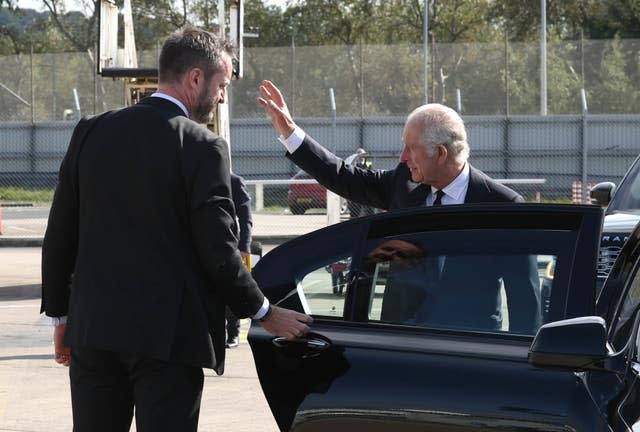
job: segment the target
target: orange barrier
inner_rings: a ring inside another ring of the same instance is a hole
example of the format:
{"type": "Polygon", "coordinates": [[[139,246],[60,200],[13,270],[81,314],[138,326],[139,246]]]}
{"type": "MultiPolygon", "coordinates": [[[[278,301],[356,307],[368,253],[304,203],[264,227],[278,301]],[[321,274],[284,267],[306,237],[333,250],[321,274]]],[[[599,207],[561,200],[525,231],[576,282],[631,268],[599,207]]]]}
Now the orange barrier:
{"type": "MultiPolygon", "coordinates": [[[[582,204],[582,181],[572,181],[572,204],[582,204]]],[[[593,183],[589,182],[588,186],[587,195],[594,185],[593,183]]],[[[591,203],[589,197],[587,196],[587,203],[591,203]]]]}

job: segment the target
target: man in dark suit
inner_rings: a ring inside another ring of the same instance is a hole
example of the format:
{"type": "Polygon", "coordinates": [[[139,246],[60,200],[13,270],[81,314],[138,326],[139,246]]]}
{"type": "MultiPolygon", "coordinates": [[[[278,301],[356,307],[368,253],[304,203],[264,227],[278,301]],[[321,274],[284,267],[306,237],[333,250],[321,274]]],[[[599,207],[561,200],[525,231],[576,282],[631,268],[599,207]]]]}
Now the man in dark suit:
{"type": "Polygon", "coordinates": [[[203,383],[202,367],[212,368],[221,375],[224,367],[224,308],[227,303],[238,316],[262,320],[262,326],[271,333],[293,339],[307,332],[311,317],[270,305],[243,264],[234,231],[235,215],[231,197],[227,143],[203,126],[215,106],[224,100],[232,72],[232,45],[203,30],[187,29],[169,36],[160,53],[158,92],[134,106],[81,120],[75,129],[61,168],[43,245],[42,282],[42,311],[54,319],[55,362],[69,366],[74,431],[128,431],[135,411],[137,430],[196,431],[203,383]]]}
{"type": "MultiPolygon", "coordinates": [[[[269,81],[264,81],[260,88],[263,97],[257,100],[270,117],[275,128],[281,135],[280,139],[287,149],[287,156],[324,186],[347,199],[386,210],[422,206],[490,202],[524,202],[523,198],[510,188],[498,183],[468,163],[469,149],[464,123],[458,114],[450,108],[439,104],[427,104],[416,109],[407,117],[402,138],[404,145],[398,166],[390,170],[371,170],[349,165],[323,147],[296,125],[278,88],[269,81]]],[[[531,333],[540,325],[539,284],[534,257],[521,257],[511,272],[504,267],[501,274],[496,271],[488,272],[480,290],[490,300],[473,312],[474,316],[483,317],[482,328],[501,328],[499,296],[500,284],[504,280],[509,307],[510,331],[531,333]]],[[[459,312],[471,309],[458,306],[459,312]]],[[[460,296],[459,302],[467,301],[460,296]]],[[[453,305],[446,301],[448,307],[453,305]]]]}
{"type": "MultiPolygon", "coordinates": [[[[238,236],[238,249],[244,260],[250,267],[252,225],[253,223],[251,205],[251,199],[244,180],[241,176],[231,173],[230,176],[232,198],[236,213],[236,232],[238,236]]],[[[233,348],[238,347],[239,343],[240,319],[235,315],[231,309],[227,305],[225,312],[227,334],[225,348],[233,348]]]]}

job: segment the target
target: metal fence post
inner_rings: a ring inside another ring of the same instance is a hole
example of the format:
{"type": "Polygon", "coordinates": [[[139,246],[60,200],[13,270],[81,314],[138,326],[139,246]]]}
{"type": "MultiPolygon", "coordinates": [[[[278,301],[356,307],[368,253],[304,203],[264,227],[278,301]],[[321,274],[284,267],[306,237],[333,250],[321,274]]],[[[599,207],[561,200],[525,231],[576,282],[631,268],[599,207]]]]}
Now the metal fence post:
{"type": "Polygon", "coordinates": [[[583,87],[580,91],[580,96],[582,112],[582,203],[590,203],[587,171],[588,159],[587,129],[587,121],[588,109],[585,89],[583,87]]]}
{"type": "MultiPolygon", "coordinates": [[[[340,197],[327,189],[327,225],[331,225],[340,222],[340,197]]],[[[336,106],[334,93],[334,89],[330,87],[329,91],[332,121],[331,123],[332,127],[331,136],[331,145],[333,153],[336,154],[336,106]]]]}

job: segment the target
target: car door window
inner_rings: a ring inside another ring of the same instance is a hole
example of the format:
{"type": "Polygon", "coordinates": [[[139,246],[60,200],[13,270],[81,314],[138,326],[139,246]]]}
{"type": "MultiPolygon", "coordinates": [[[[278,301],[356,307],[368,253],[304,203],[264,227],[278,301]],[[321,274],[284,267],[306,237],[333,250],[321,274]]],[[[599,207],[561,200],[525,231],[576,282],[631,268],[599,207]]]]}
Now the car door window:
{"type": "Polygon", "coordinates": [[[369,291],[368,321],[423,327],[489,332],[504,332],[533,335],[542,322],[549,320],[553,313],[554,281],[563,268],[557,241],[529,232],[465,232],[421,233],[371,240],[359,269],[359,289],[369,291]]]}
{"type": "Polygon", "coordinates": [[[344,297],[347,285],[347,281],[351,260],[351,256],[338,256],[327,264],[324,264],[307,272],[302,278],[298,284],[298,294],[303,301],[306,313],[317,316],[338,317],[343,317],[345,300],[344,297]]]}
{"type": "Polygon", "coordinates": [[[627,343],[639,309],[640,309],[640,271],[636,268],[634,276],[631,279],[627,287],[627,292],[623,299],[622,303],[616,318],[614,319],[615,329],[612,344],[616,350],[623,349],[627,343]]]}

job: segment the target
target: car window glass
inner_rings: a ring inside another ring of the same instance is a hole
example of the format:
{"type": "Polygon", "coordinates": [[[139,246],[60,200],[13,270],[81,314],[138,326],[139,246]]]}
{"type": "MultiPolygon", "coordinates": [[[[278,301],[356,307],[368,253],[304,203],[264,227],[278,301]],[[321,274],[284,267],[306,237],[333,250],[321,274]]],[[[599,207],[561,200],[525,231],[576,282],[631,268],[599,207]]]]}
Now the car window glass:
{"type": "Polygon", "coordinates": [[[367,276],[359,278],[359,285],[370,292],[368,320],[421,327],[511,333],[533,335],[541,323],[554,319],[554,294],[557,303],[564,299],[562,292],[554,293],[554,287],[561,264],[555,241],[531,237],[529,245],[504,234],[492,234],[493,243],[487,243],[486,233],[476,232],[463,235],[417,234],[372,241],[360,268],[360,273],[367,276]],[[439,236],[451,240],[443,245],[439,236]]]}
{"type": "Polygon", "coordinates": [[[636,332],[635,351],[635,360],[636,362],[640,362],[640,328],[638,328],[636,332]]]}
{"type": "Polygon", "coordinates": [[[616,327],[614,334],[613,345],[616,350],[622,349],[626,345],[633,325],[635,321],[635,317],[640,307],[640,273],[637,269],[628,287],[627,293],[623,300],[622,304],[619,310],[617,318],[615,319],[616,327]]]}
{"type": "Polygon", "coordinates": [[[624,211],[640,209],[640,164],[636,163],[628,173],[616,192],[612,201],[608,208],[608,212],[619,211],[624,211]]]}
{"type": "Polygon", "coordinates": [[[317,268],[308,271],[302,278],[298,284],[298,293],[303,302],[305,308],[305,312],[312,315],[334,317],[343,317],[347,279],[351,262],[351,257],[338,257],[334,260],[317,268]]]}

